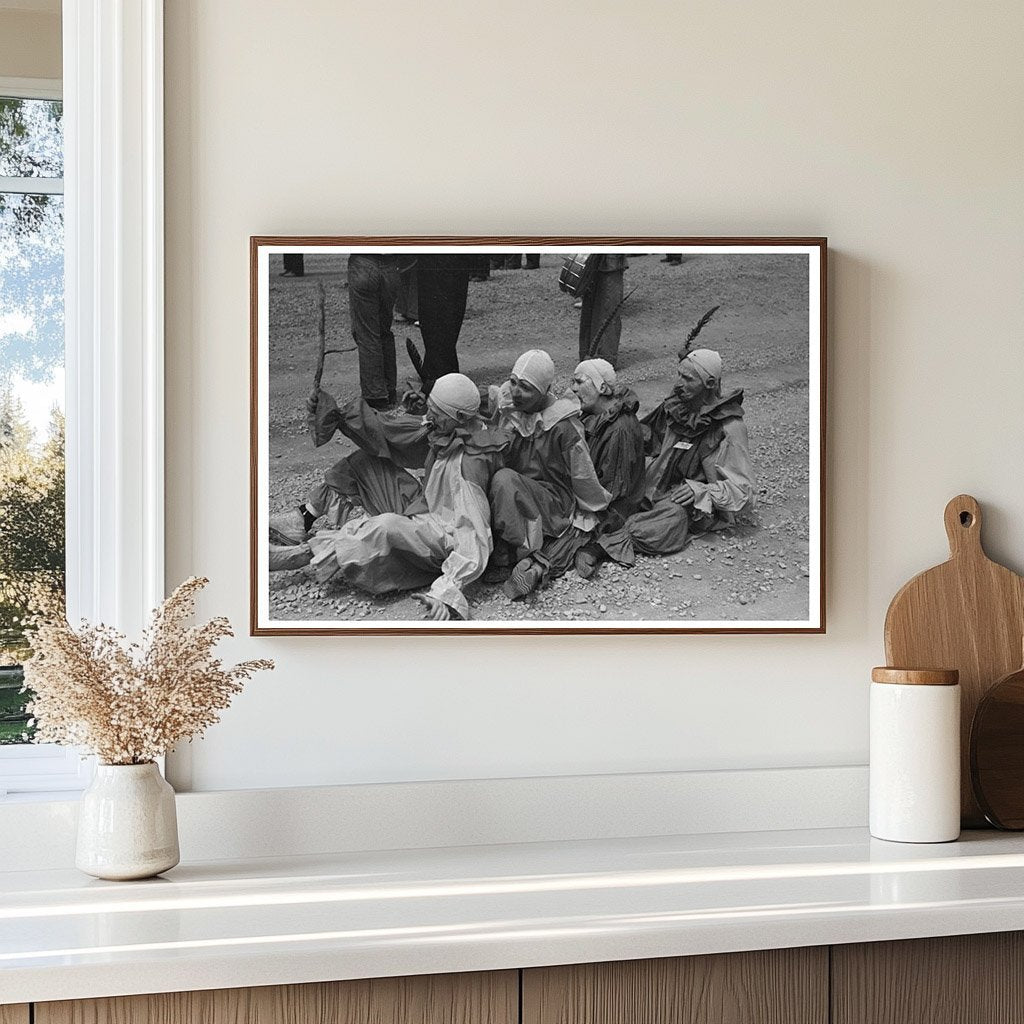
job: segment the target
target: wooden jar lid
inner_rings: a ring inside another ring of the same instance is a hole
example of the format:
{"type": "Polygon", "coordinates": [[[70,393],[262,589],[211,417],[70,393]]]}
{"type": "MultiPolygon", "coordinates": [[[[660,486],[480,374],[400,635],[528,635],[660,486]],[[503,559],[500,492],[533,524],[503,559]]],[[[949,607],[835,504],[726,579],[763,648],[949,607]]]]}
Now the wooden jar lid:
{"type": "Polygon", "coordinates": [[[918,669],[904,669],[888,667],[874,667],[871,676],[873,682],[887,684],[918,685],[937,685],[942,686],[957,685],[959,681],[959,672],[955,669],[940,669],[936,668],[918,669]]]}

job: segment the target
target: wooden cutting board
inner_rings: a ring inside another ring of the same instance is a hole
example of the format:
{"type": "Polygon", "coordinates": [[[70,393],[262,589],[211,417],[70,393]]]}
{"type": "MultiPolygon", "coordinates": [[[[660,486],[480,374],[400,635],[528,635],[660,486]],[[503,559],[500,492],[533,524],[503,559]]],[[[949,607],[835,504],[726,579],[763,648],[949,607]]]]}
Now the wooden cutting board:
{"type": "Polygon", "coordinates": [[[959,669],[962,694],[961,727],[961,814],[963,827],[985,827],[985,818],[972,792],[970,766],[970,732],[975,710],[990,686],[1020,666],[1021,639],[1024,634],[1024,578],[986,557],[981,541],[982,515],[978,502],[969,495],[958,495],[947,504],[944,518],[951,559],[912,578],[892,599],[885,620],[885,651],[888,665],[899,669],[939,667],[959,669]]]}

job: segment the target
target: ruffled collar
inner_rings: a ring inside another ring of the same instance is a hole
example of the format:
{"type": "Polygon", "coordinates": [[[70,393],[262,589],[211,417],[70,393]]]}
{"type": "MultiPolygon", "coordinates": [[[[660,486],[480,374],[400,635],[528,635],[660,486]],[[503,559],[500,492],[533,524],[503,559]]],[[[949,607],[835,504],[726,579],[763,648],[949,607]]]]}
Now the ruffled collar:
{"type": "Polygon", "coordinates": [[[511,439],[508,432],[498,427],[490,427],[477,422],[467,427],[457,427],[443,444],[431,444],[432,450],[439,456],[446,456],[454,454],[461,448],[470,454],[480,454],[499,451],[507,447],[511,439]]]}
{"type": "Polygon", "coordinates": [[[716,398],[695,410],[673,394],[664,400],[662,407],[676,429],[685,436],[697,436],[706,432],[713,422],[742,414],[743,389],[737,389],[727,394],[716,398]]]}
{"type": "Polygon", "coordinates": [[[588,434],[593,433],[614,420],[624,413],[629,414],[635,414],[639,407],[639,399],[631,389],[623,385],[617,385],[606,408],[600,412],[584,414],[583,419],[584,425],[588,434]]]}
{"type": "Polygon", "coordinates": [[[551,398],[548,405],[538,412],[526,413],[514,408],[508,383],[506,382],[498,389],[498,401],[499,423],[501,427],[514,430],[523,437],[529,437],[548,431],[559,422],[580,414],[580,407],[576,398],[551,398]]]}

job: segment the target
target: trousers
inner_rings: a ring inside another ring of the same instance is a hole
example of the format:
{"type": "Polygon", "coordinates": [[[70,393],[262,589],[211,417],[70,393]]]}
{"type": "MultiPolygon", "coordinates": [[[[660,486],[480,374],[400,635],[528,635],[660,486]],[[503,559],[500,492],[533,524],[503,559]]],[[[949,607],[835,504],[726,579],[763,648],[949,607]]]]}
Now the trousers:
{"type": "Polygon", "coordinates": [[[418,300],[420,327],[424,345],[423,377],[425,386],[429,388],[437,378],[446,374],[459,372],[457,344],[466,310],[470,270],[462,257],[454,254],[427,254],[418,256],[417,270],[418,300]]]}
{"type": "Polygon", "coordinates": [[[348,261],[348,285],[351,326],[358,353],[360,387],[363,398],[375,404],[387,402],[394,397],[397,389],[397,367],[395,341],[391,326],[398,289],[398,271],[393,257],[374,254],[352,254],[348,261]]]}

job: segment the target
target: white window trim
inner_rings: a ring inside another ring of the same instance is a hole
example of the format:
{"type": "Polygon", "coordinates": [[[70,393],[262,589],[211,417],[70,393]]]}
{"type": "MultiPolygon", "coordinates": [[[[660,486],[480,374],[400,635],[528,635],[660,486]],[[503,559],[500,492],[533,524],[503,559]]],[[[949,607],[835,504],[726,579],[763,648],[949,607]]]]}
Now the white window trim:
{"type": "MultiPolygon", "coordinates": [[[[59,195],[64,192],[64,183],[62,178],[31,177],[10,177],[0,176],[0,192],[35,195],[44,194],[54,194],[59,195]]],[[[0,96],[7,96],[0,89],[0,96]]]]}
{"type": "Polygon", "coordinates": [[[66,284],[68,494],[68,617],[104,621],[130,634],[139,634],[149,611],[163,596],[163,173],[162,0],[63,0],[65,124],[66,284]]]}
{"type": "MultiPolygon", "coordinates": [[[[60,80],[48,79],[16,78],[0,76],[0,97],[57,101],[62,100],[62,84],[60,80]]],[[[64,194],[64,180],[58,177],[16,177],[0,176],[0,192],[27,194],[64,194]]]]}
{"type": "MultiPolygon", "coordinates": [[[[139,635],[149,611],[164,597],[163,188],[163,0],[63,0],[63,86],[65,141],[65,259],[67,574],[68,616],[110,623],[130,635],[139,635]]],[[[87,783],[92,767],[72,751],[42,747],[40,755],[15,746],[0,760],[0,791],[66,791],[87,783]]],[[[24,90],[34,80],[12,80],[24,90]]]]}
{"type": "Polygon", "coordinates": [[[0,746],[0,799],[10,793],[32,793],[45,794],[83,790],[91,780],[94,766],[92,758],[82,758],[77,751],[51,744],[18,745],[0,746]]]}
{"type": "Polygon", "coordinates": [[[0,76],[0,96],[31,99],[61,100],[63,96],[62,80],[56,79],[0,76]]]}

